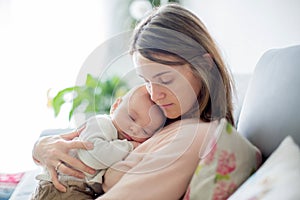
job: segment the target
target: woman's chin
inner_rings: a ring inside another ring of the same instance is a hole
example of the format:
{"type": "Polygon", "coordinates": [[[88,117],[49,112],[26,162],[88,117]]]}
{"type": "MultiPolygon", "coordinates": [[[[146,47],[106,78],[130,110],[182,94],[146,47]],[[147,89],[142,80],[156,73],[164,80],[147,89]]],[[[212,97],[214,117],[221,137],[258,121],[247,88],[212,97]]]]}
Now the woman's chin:
{"type": "Polygon", "coordinates": [[[181,114],[172,113],[164,111],[163,111],[165,116],[169,119],[175,119],[179,117],[180,115],[181,114]]]}

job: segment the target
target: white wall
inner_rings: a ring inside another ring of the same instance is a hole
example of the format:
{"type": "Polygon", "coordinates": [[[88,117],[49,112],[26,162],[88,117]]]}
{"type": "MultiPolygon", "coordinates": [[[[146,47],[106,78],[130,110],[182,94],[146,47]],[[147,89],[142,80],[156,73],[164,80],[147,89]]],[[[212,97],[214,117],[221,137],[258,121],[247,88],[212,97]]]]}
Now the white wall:
{"type": "Polygon", "coordinates": [[[223,52],[225,57],[233,72],[250,73],[253,71],[256,64],[262,53],[271,48],[281,48],[289,45],[300,44],[300,11],[299,13],[300,4],[300,0],[250,0],[246,1],[236,0],[184,0],[185,5],[200,17],[214,37],[223,52]]]}
{"type": "Polygon", "coordinates": [[[82,64],[86,58],[104,39],[106,35],[106,25],[105,7],[101,6],[102,1],[96,0],[50,0],[46,1],[34,0],[0,0],[0,90],[1,94],[0,103],[1,118],[0,139],[0,172],[12,172],[24,170],[32,168],[34,165],[31,158],[31,149],[38,136],[43,129],[52,128],[66,128],[69,126],[67,117],[67,113],[55,120],[52,110],[47,108],[47,89],[52,88],[57,90],[74,85],[78,73],[82,64]]]}

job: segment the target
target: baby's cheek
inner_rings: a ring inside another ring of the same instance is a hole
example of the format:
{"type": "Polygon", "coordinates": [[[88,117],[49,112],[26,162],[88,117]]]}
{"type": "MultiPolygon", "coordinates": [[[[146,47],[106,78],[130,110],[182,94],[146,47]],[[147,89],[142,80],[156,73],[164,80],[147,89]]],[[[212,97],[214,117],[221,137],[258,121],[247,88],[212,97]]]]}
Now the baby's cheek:
{"type": "Polygon", "coordinates": [[[133,129],[133,128],[130,124],[130,122],[127,122],[127,123],[124,121],[123,131],[127,134],[130,135],[132,135],[133,129]]]}
{"type": "Polygon", "coordinates": [[[150,108],[149,113],[150,121],[148,125],[149,126],[159,126],[163,124],[164,124],[164,123],[166,119],[166,118],[162,110],[160,110],[160,108],[156,105],[154,105],[150,108]]]}

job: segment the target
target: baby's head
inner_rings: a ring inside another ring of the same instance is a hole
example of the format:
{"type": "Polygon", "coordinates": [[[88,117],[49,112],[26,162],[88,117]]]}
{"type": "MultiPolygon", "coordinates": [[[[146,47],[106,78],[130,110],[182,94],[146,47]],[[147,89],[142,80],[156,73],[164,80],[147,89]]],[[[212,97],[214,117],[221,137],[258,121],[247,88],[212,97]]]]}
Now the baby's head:
{"type": "Polygon", "coordinates": [[[165,117],[159,107],[153,102],[152,102],[145,86],[143,85],[131,89],[123,98],[119,99],[113,104],[111,113],[111,117],[116,128],[117,128],[120,139],[125,139],[134,141],[139,142],[143,142],[149,138],[164,125],[165,117]]]}

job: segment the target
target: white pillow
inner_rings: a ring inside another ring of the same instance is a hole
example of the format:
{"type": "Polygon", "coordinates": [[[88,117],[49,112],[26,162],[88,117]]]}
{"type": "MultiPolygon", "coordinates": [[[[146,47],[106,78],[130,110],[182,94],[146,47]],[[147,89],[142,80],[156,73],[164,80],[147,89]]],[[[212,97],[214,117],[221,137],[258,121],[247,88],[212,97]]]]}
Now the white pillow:
{"type": "Polygon", "coordinates": [[[261,165],[261,154],[259,150],[240,134],[236,130],[236,129],[229,124],[226,119],[222,119],[219,124],[214,136],[210,142],[206,151],[207,152],[206,156],[200,159],[200,161],[185,195],[184,200],[219,200],[226,199],[261,165]]]}
{"type": "Polygon", "coordinates": [[[300,199],[300,153],[299,148],[291,136],[287,136],[281,143],[279,146],[271,155],[259,169],[259,170],[248,179],[229,199],[231,200],[252,199],[257,199],[272,200],[276,199],[293,200],[300,199]]]}

